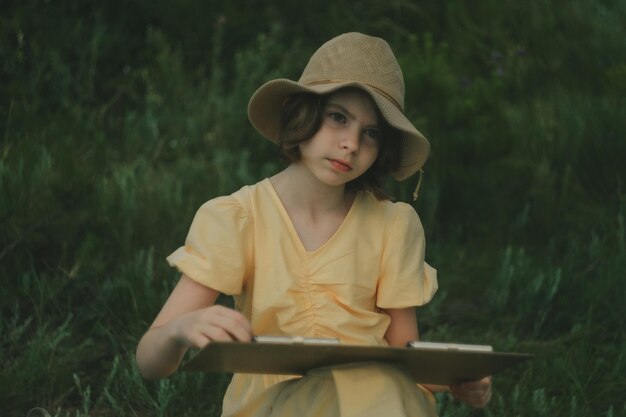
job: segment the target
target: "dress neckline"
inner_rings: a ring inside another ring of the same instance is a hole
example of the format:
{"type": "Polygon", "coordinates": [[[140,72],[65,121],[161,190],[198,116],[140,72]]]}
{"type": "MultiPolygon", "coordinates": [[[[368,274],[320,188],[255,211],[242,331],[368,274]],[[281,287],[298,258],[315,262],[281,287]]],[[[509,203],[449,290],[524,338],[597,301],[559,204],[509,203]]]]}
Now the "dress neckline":
{"type": "Polygon", "coordinates": [[[341,233],[342,229],[346,228],[355,211],[357,206],[360,203],[362,192],[357,192],[351,205],[348,212],[339,226],[331,236],[322,244],[313,250],[307,250],[298,234],[294,224],[274,186],[269,178],[265,178],[262,182],[267,189],[274,200],[286,224],[290,234],[300,251],[307,255],[311,256],[323,251],[332,244],[332,242],[338,239],[341,233]]]}

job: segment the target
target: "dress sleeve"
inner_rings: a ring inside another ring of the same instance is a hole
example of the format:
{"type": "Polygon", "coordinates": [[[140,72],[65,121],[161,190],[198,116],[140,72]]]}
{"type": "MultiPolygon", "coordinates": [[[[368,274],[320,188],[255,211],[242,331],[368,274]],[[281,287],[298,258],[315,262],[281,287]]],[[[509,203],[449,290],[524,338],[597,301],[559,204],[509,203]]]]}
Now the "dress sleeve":
{"type": "Polygon", "coordinates": [[[241,205],[239,201],[231,196],[215,198],[206,203],[197,211],[189,231],[184,245],[167,257],[168,263],[192,279],[210,288],[229,295],[235,295],[240,293],[250,270],[253,237],[252,239],[253,228],[249,214],[241,205]]]}
{"type": "Polygon", "coordinates": [[[378,284],[377,297],[377,307],[382,308],[403,308],[423,305],[429,302],[438,288],[437,279],[437,271],[424,261],[425,251],[425,242],[423,226],[415,210],[409,205],[405,203],[395,203],[397,212],[386,234],[381,263],[381,273],[378,284]]]}

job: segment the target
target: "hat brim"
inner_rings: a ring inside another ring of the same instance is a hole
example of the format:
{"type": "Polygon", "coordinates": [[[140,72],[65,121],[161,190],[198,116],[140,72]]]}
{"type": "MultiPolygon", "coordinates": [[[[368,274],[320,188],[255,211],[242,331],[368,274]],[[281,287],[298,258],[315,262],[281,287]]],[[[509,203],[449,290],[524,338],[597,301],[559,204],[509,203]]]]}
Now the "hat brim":
{"type": "Polygon", "coordinates": [[[392,172],[393,177],[400,181],[406,179],[420,169],[428,157],[430,146],[428,141],[413,125],[396,105],[384,96],[372,88],[359,82],[342,82],[318,84],[309,86],[300,84],[288,79],[276,79],[263,84],[252,96],[248,105],[248,116],[254,127],[266,138],[277,143],[280,131],[280,121],[284,100],[292,94],[305,92],[317,94],[327,94],[346,87],[357,87],[370,95],[387,122],[401,133],[401,158],[400,167],[392,172]]]}

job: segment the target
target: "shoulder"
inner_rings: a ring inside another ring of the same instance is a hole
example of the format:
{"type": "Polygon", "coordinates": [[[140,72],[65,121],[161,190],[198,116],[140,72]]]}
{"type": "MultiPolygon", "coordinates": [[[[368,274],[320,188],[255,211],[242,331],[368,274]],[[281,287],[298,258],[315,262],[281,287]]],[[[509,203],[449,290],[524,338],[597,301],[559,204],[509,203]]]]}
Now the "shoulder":
{"type": "Polygon", "coordinates": [[[216,197],[202,204],[198,210],[196,216],[209,216],[213,217],[216,216],[220,217],[224,216],[241,217],[245,217],[248,215],[247,211],[241,201],[232,195],[222,196],[216,197]]]}
{"type": "Polygon", "coordinates": [[[371,193],[367,193],[362,196],[362,208],[361,214],[363,221],[362,227],[372,231],[378,230],[383,242],[402,242],[407,243],[414,240],[423,238],[425,233],[420,219],[415,209],[410,204],[403,202],[395,202],[388,200],[377,200],[371,193]]]}
{"type": "Polygon", "coordinates": [[[368,192],[364,192],[362,196],[363,201],[364,211],[371,213],[375,213],[378,217],[386,223],[418,223],[420,222],[418,214],[410,204],[403,202],[395,202],[388,200],[377,200],[375,196],[368,192]]]}
{"type": "Polygon", "coordinates": [[[199,211],[208,211],[229,212],[240,215],[248,215],[250,212],[250,203],[255,197],[257,195],[264,192],[264,181],[262,181],[253,185],[247,185],[242,187],[238,190],[229,195],[216,197],[206,202],[201,206],[199,211]]]}
{"type": "Polygon", "coordinates": [[[252,203],[257,195],[263,192],[263,181],[257,184],[244,186],[238,190],[229,195],[216,197],[204,203],[198,210],[196,216],[196,220],[204,218],[211,218],[218,221],[228,222],[233,221],[249,223],[253,223],[252,208],[252,203]]]}

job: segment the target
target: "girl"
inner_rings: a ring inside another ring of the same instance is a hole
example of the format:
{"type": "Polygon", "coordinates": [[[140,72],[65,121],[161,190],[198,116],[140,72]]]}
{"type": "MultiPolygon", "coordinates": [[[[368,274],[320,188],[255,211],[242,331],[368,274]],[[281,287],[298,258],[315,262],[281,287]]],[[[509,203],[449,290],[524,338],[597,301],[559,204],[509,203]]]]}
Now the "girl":
{"type": "MultiPolygon", "coordinates": [[[[195,217],[184,245],[169,256],[167,261],[181,271],[182,277],[148,331],[139,342],[136,355],[138,366],[145,378],[162,378],[174,373],[188,348],[201,348],[212,341],[250,341],[254,334],[338,338],[344,344],[405,346],[408,341],[419,339],[414,307],[427,303],[437,290],[436,271],[424,262],[424,234],[419,218],[410,204],[390,202],[381,185],[387,173],[400,181],[420,170],[428,155],[429,143],[404,115],[404,85],[402,71],[386,41],[357,33],[346,33],[325,43],[311,58],[298,82],[284,79],[273,80],[260,87],[251,98],[248,109],[250,121],[261,134],[276,143],[291,163],[277,175],[224,197],[214,199],[201,206],[195,217]],[[220,292],[234,296],[236,310],[214,304],[220,292]]],[[[402,370],[384,364],[358,364],[314,370],[303,377],[235,374],[227,390],[223,405],[223,416],[435,416],[434,390],[450,390],[454,396],[477,408],[486,405],[491,395],[491,378],[450,387],[421,386],[414,384],[402,370]]]]}

